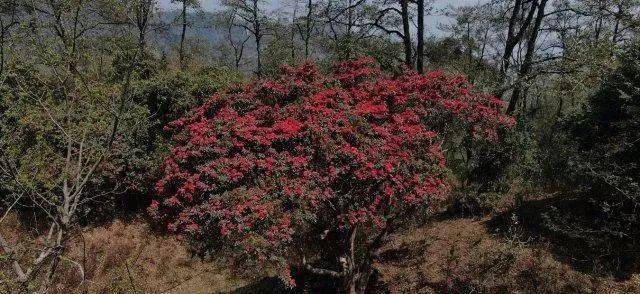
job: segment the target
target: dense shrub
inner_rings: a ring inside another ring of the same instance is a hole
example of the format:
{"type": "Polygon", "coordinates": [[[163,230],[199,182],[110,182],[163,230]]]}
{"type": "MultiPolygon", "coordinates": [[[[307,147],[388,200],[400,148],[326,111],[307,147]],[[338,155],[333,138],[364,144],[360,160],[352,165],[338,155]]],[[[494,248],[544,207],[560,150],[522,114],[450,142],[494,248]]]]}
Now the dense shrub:
{"type": "Polygon", "coordinates": [[[310,273],[325,274],[342,280],[346,289],[364,289],[371,267],[372,256],[386,234],[412,213],[426,213],[445,197],[450,187],[443,150],[441,132],[454,123],[478,137],[495,139],[499,128],[512,125],[513,119],[500,113],[501,102],[489,95],[474,92],[463,77],[434,72],[424,76],[412,73],[395,76],[383,76],[371,58],[337,64],[332,75],[324,76],[317,73],[313,64],[308,63],[297,69],[285,68],[279,78],[239,86],[214,96],[182,118],[170,123],[176,144],[166,161],[164,177],[157,183],[158,201],[153,202],[149,210],[154,217],[165,222],[169,230],[186,234],[205,252],[222,243],[241,250],[249,265],[256,262],[282,268],[286,276],[290,265],[301,266],[310,273]]]}
{"type": "Polygon", "coordinates": [[[573,160],[572,164],[578,174],[584,175],[582,183],[600,193],[607,194],[618,199],[612,201],[611,205],[627,206],[621,202],[630,201],[626,204],[640,205],[640,133],[638,129],[640,125],[640,48],[636,48],[623,57],[620,68],[608,78],[599,91],[589,100],[588,109],[567,120],[567,126],[576,142],[579,153],[573,160]]]}
{"type": "Polygon", "coordinates": [[[586,262],[581,263],[583,268],[597,268],[626,277],[638,256],[640,229],[640,133],[640,53],[637,47],[621,57],[620,67],[608,77],[597,92],[589,98],[584,108],[564,118],[546,137],[542,137],[540,141],[545,150],[542,165],[542,172],[564,185],[572,190],[564,199],[569,205],[555,204],[541,212],[540,224],[545,232],[549,233],[567,248],[566,253],[586,262]]]}
{"type": "MultiPolygon", "coordinates": [[[[108,154],[96,169],[85,191],[98,201],[82,208],[81,219],[90,222],[100,217],[113,218],[119,213],[136,210],[149,204],[148,196],[161,172],[164,158],[168,152],[170,136],[166,135],[162,128],[221,87],[242,79],[240,74],[225,67],[208,67],[180,73],[158,68],[156,59],[147,59],[140,61],[138,71],[133,75],[123,109],[127,109],[119,117],[118,134],[106,153],[103,145],[111,130],[115,104],[122,89],[125,56],[116,56],[111,67],[106,68],[112,74],[86,81],[90,92],[78,91],[71,94],[63,93],[55,76],[40,71],[27,65],[17,66],[9,71],[0,86],[0,154],[1,158],[0,185],[0,202],[8,207],[25,188],[37,191],[55,200],[64,172],[64,165],[66,154],[65,135],[84,138],[85,158],[89,163],[104,154],[108,154]],[[55,123],[66,122],[64,129],[55,123]]],[[[33,207],[26,197],[22,197],[23,204],[15,207],[33,207]]]]}
{"type": "MultiPolygon", "coordinates": [[[[104,154],[104,143],[111,131],[113,113],[111,108],[114,100],[110,93],[119,93],[119,86],[98,81],[89,81],[92,89],[91,93],[77,92],[69,94],[55,77],[42,73],[31,67],[25,66],[16,69],[9,73],[0,90],[2,114],[0,118],[1,131],[0,138],[2,176],[0,184],[10,193],[25,202],[20,207],[32,207],[34,203],[27,203],[26,193],[33,193],[49,201],[55,202],[59,200],[60,184],[69,172],[65,167],[68,137],[78,138],[78,144],[83,146],[82,163],[92,162],[104,154]]],[[[119,173],[120,169],[111,165],[110,158],[101,162],[96,176],[91,178],[86,192],[93,195],[103,195],[111,191],[125,189],[124,185],[111,186],[109,179],[119,173]]],[[[121,118],[121,126],[131,125],[144,115],[144,108],[133,105],[121,118]]],[[[125,138],[119,135],[114,141],[114,148],[120,150],[125,138]]],[[[0,199],[4,202],[14,201],[15,197],[8,196],[0,199]]],[[[120,156],[115,151],[113,156],[120,156]]]]}
{"type": "Polygon", "coordinates": [[[623,56],[619,67],[604,83],[596,94],[590,98],[585,110],[565,120],[565,126],[568,130],[577,152],[569,160],[569,168],[577,185],[588,189],[586,195],[594,206],[593,215],[597,215],[596,228],[588,230],[595,233],[585,235],[587,242],[595,247],[604,245],[608,248],[613,245],[632,248],[619,248],[614,251],[637,250],[637,241],[640,236],[640,212],[638,208],[640,202],[640,48],[636,47],[623,56]]]}
{"type": "Polygon", "coordinates": [[[120,211],[124,209],[135,211],[149,204],[149,195],[153,190],[154,184],[162,172],[163,161],[169,151],[171,136],[162,129],[170,122],[184,115],[189,109],[202,102],[204,98],[216,92],[221,88],[242,79],[241,74],[226,67],[211,67],[196,68],[183,72],[172,72],[167,70],[145,71],[149,76],[135,80],[131,85],[130,101],[134,109],[138,110],[130,124],[122,127],[128,131],[114,143],[114,155],[105,166],[105,171],[109,177],[98,180],[106,190],[113,187],[122,187],[120,197],[115,198],[107,205],[102,204],[101,209],[108,214],[115,210],[120,211]]]}
{"type": "Polygon", "coordinates": [[[525,120],[521,118],[515,128],[502,131],[499,137],[499,142],[479,140],[470,136],[465,137],[461,142],[448,148],[448,160],[456,178],[457,185],[451,198],[450,212],[477,215],[506,208],[514,200],[519,200],[523,194],[531,191],[540,178],[538,147],[530,126],[525,120]]]}

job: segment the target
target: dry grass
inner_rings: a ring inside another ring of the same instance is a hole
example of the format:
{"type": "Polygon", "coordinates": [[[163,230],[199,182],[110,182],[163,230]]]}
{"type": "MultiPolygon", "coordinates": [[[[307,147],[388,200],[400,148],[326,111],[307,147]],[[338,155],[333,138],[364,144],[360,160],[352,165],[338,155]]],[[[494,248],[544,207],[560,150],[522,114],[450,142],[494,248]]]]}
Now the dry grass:
{"type": "Polygon", "coordinates": [[[128,223],[116,221],[105,227],[100,227],[83,232],[82,237],[75,239],[68,255],[76,261],[85,263],[86,281],[83,283],[76,267],[68,263],[56,286],[60,293],[69,293],[72,289],[78,292],[85,289],[90,293],[208,293],[227,292],[246,284],[245,280],[234,276],[225,266],[212,262],[207,262],[191,256],[181,241],[174,236],[159,236],[151,232],[144,222],[136,221],[128,223]]]}
{"type": "Polygon", "coordinates": [[[427,226],[403,232],[394,236],[391,242],[386,245],[381,261],[376,264],[384,290],[393,293],[640,293],[640,275],[636,274],[630,280],[618,282],[611,278],[597,278],[575,271],[568,265],[557,261],[551,253],[540,246],[529,245],[516,237],[507,240],[488,233],[486,223],[489,219],[467,219],[463,218],[433,222],[427,226]]]}
{"type": "MultiPolygon", "coordinates": [[[[376,264],[379,274],[374,293],[617,293],[640,293],[640,274],[634,274],[626,281],[617,281],[610,277],[596,277],[577,271],[568,264],[559,261],[548,248],[538,243],[527,242],[516,233],[495,235],[488,231],[489,217],[479,219],[464,218],[435,220],[425,226],[409,229],[393,236],[385,246],[380,259],[376,264]]],[[[181,240],[174,236],[162,236],[150,230],[145,221],[115,222],[100,227],[87,228],[69,244],[55,281],[54,293],[214,293],[238,291],[244,293],[267,293],[275,288],[268,280],[253,280],[235,276],[229,266],[219,261],[204,261],[191,256],[181,240]],[[82,264],[85,271],[84,282],[76,264],[82,264]]],[[[14,243],[18,240],[38,242],[19,228],[17,218],[13,217],[3,223],[2,229],[14,243]]],[[[11,273],[0,267],[0,274],[6,275],[11,273]]],[[[0,293],[6,290],[0,284],[0,293]]]]}
{"type": "MultiPolygon", "coordinates": [[[[236,276],[223,264],[192,257],[182,241],[174,236],[161,236],[151,231],[144,221],[134,221],[128,222],[116,221],[107,225],[83,230],[82,234],[72,240],[66,252],[56,275],[52,293],[211,293],[228,292],[247,284],[246,280],[236,276]],[[78,266],[82,265],[84,269],[84,282],[78,266]]],[[[13,242],[21,235],[16,217],[4,224],[3,232],[11,232],[13,242]]],[[[12,274],[5,269],[5,275],[12,274]]],[[[9,291],[8,288],[0,291],[9,291]]]]}

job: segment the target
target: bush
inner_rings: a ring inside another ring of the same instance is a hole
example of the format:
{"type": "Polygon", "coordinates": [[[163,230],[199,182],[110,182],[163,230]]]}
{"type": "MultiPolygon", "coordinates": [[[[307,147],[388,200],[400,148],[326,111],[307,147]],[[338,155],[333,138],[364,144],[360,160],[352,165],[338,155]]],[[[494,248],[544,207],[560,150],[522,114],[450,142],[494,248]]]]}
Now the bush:
{"type": "Polygon", "coordinates": [[[385,236],[410,215],[426,213],[446,197],[449,188],[448,173],[441,145],[441,131],[454,123],[478,137],[496,139],[498,128],[513,125],[513,119],[499,113],[501,102],[491,96],[474,92],[464,78],[436,72],[423,76],[413,73],[392,77],[382,75],[372,58],[338,63],[332,75],[321,77],[310,62],[297,69],[285,68],[279,78],[236,87],[214,96],[182,118],[169,124],[176,143],[165,165],[165,175],[155,186],[160,197],[149,209],[152,216],[166,224],[169,230],[190,236],[197,249],[204,253],[226,245],[240,250],[248,268],[255,263],[280,268],[288,281],[291,266],[298,266],[310,273],[327,275],[342,281],[345,289],[363,290],[371,270],[372,257],[385,236]]]}
{"type": "Polygon", "coordinates": [[[588,256],[606,256],[608,261],[619,260],[609,270],[613,270],[617,273],[623,273],[629,265],[631,253],[638,251],[640,232],[640,212],[637,208],[640,204],[640,107],[640,48],[636,47],[621,57],[620,67],[606,80],[596,94],[591,97],[584,109],[564,119],[561,124],[566,135],[560,137],[561,149],[570,150],[564,169],[557,168],[556,172],[566,173],[570,183],[579,189],[582,202],[580,210],[568,213],[550,209],[545,215],[545,224],[549,230],[581,245],[588,256]]]}
{"type": "MultiPolygon", "coordinates": [[[[146,59],[139,64],[138,72],[134,75],[119,123],[119,130],[107,153],[103,149],[104,142],[112,128],[116,96],[121,93],[125,56],[120,56],[113,61],[111,76],[88,81],[86,87],[92,91],[72,93],[79,98],[72,99],[61,93],[55,77],[28,66],[11,68],[0,88],[0,110],[2,114],[0,121],[0,202],[8,207],[26,189],[39,192],[55,200],[64,171],[65,151],[65,136],[69,134],[79,138],[86,137],[84,144],[87,152],[84,159],[89,162],[104,154],[108,154],[89,181],[86,192],[96,197],[97,202],[84,206],[80,217],[85,223],[99,219],[116,217],[115,213],[131,212],[148,205],[148,197],[162,170],[162,163],[168,152],[170,136],[164,133],[162,128],[221,87],[241,79],[241,75],[224,67],[209,67],[197,69],[192,72],[175,73],[160,69],[154,65],[158,61],[146,59]],[[62,121],[71,126],[64,130],[53,122],[62,121]],[[72,118],[68,123],[63,119],[68,112],[72,118]]],[[[31,207],[26,197],[21,197],[22,204],[15,207],[31,207]]]]}
{"type": "Polygon", "coordinates": [[[590,100],[586,110],[568,119],[566,125],[577,145],[578,154],[571,159],[570,165],[578,176],[580,183],[598,193],[610,196],[610,205],[624,207],[623,202],[635,206],[640,204],[640,136],[638,129],[640,125],[640,48],[636,48],[623,57],[620,68],[608,78],[599,91],[590,100]]]}
{"type": "Polygon", "coordinates": [[[226,67],[219,67],[211,66],[184,72],[157,71],[145,78],[135,80],[131,87],[131,100],[133,107],[137,112],[131,111],[132,119],[123,128],[129,131],[115,142],[113,148],[116,152],[103,169],[107,176],[97,180],[96,184],[102,185],[102,190],[108,191],[116,187],[121,187],[120,192],[121,197],[113,198],[99,207],[107,215],[115,211],[135,211],[148,205],[155,182],[161,175],[164,159],[169,152],[171,136],[162,129],[170,122],[182,116],[190,109],[223,87],[242,79],[241,74],[226,67]]]}
{"type": "Polygon", "coordinates": [[[512,198],[507,196],[514,196],[518,197],[530,191],[539,179],[539,155],[536,141],[532,133],[530,125],[522,118],[514,129],[503,130],[500,134],[498,143],[485,140],[481,140],[468,136],[459,144],[451,144],[448,158],[453,171],[457,178],[457,184],[452,197],[452,202],[449,208],[451,212],[476,215],[504,209],[512,198]]]}

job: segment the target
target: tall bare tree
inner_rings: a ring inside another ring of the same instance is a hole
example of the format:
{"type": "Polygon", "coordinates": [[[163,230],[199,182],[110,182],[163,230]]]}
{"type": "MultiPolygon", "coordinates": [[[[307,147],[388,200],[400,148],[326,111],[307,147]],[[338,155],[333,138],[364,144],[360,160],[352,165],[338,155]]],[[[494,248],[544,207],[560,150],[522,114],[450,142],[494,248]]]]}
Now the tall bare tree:
{"type": "Polygon", "coordinates": [[[416,68],[419,73],[424,73],[424,26],[425,0],[417,0],[417,37],[416,60],[416,68]]]}
{"type": "Polygon", "coordinates": [[[511,65],[511,59],[514,53],[514,50],[528,31],[538,6],[538,1],[536,0],[529,1],[523,0],[514,0],[512,6],[510,9],[511,14],[508,20],[508,29],[506,34],[506,38],[502,55],[500,70],[501,76],[505,76],[511,65]]]}
{"type": "Polygon", "coordinates": [[[237,8],[233,7],[218,14],[215,22],[217,27],[224,31],[226,41],[233,51],[233,63],[236,69],[240,69],[244,55],[247,42],[248,42],[251,37],[244,28],[238,25],[238,17],[237,8]]]}
{"type": "Polygon", "coordinates": [[[147,34],[149,30],[150,23],[152,19],[154,12],[156,4],[156,0],[135,0],[134,10],[133,8],[135,19],[134,17],[136,27],[138,32],[138,48],[142,53],[145,50],[147,42],[147,34]]]}
{"type": "Polygon", "coordinates": [[[310,56],[310,43],[313,33],[313,31],[318,23],[318,19],[315,12],[317,5],[313,0],[307,0],[306,7],[306,14],[301,20],[296,22],[297,29],[300,36],[304,44],[304,57],[307,58],[310,56]]]}
{"type": "MultiPolygon", "coordinates": [[[[18,202],[26,202],[47,220],[48,228],[35,253],[21,256],[17,247],[0,232],[0,246],[7,255],[16,281],[26,292],[28,284],[39,283],[39,292],[47,293],[60,262],[64,260],[73,263],[84,281],[85,271],[81,264],[66,257],[64,253],[68,242],[76,232],[78,219],[88,204],[107,193],[92,191],[91,184],[101,166],[113,151],[113,143],[122,131],[122,121],[128,105],[131,79],[134,73],[136,56],[126,64],[126,72],[118,91],[110,96],[101,96],[96,94],[87,75],[88,47],[94,37],[100,33],[103,24],[96,13],[97,2],[59,0],[33,1],[23,3],[27,13],[31,14],[32,25],[28,49],[37,56],[25,56],[24,63],[37,62],[47,65],[46,70],[36,74],[35,79],[23,78],[13,82],[15,103],[25,103],[25,108],[38,110],[27,114],[31,116],[27,123],[34,123],[33,130],[40,129],[50,140],[53,147],[43,149],[47,159],[40,168],[48,172],[43,175],[33,172],[28,162],[18,160],[21,154],[0,153],[0,175],[11,188],[9,196],[14,198],[13,202],[4,213],[5,216],[18,202]]],[[[13,138],[18,144],[23,138],[13,138]]]]}
{"type": "Polygon", "coordinates": [[[199,7],[199,3],[198,0],[173,0],[171,1],[181,3],[180,16],[180,28],[181,26],[180,40],[178,52],[179,56],[179,61],[181,69],[183,69],[186,67],[185,44],[187,29],[189,25],[188,18],[188,9],[193,8],[199,7]]]}
{"type": "Polygon", "coordinates": [[[263,39],[268,32],[267,27],[266,28],[268,19],[265,12],[261,7],[260,0],[226,0],[222,3],[231,9],[235,9],[237,11],[238,21],[236,25],[243,28],[252,35],[256,51],[256,74],[261,75],[263,70],[262,61],[262,43],[263,39]]]}
{"type": "Polygon", "coordinates": [[[535,20],[527,38],[526,51],[523,62],[519,70],[517,79],[513,89],[511,97],[508,104],[507,113],[513,113],[521,97],[523,89],[523,84],[522,80],[527,78],[531,72],[532,65],[537,43],[538,36],[542,25],[542,22],[545,16],[545,10],[548,0],[541,0],[538,4],[536,16],[535,20]]]}
{"type": "Polygon", "coordinates": [[[378,10],[377,15],[374,19],[372,25],[389,35],[398,37],[402,41],[404,53],[404,62],[407,68],[413,68],[413,62],[411,32],[410,23],[411,25],[411,16],[409,7],[410,1],[408,0],[398,0],[390,2],[386,1],[382,3],[384,8],[378,10]],[[400,22],[400,26],[398,29],[397,21],[399,17],[400,22]]]}

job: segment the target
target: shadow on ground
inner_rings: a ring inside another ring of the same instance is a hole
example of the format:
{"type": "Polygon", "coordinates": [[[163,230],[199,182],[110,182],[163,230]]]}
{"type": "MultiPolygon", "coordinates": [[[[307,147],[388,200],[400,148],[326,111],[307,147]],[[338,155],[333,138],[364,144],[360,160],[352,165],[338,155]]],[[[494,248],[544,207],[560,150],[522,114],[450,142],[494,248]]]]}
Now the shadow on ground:
{"type": "Polygon", "coordinates": [[[296,293],[295,291],[286,287],[282,280],[276,277],[266,277],[252,283],[234,290],[228,293],[235,294],[260,294],[264,293],[285,294],[296,293]]]}
{"type": "Polygon", "coordinates": [[[497,215],[487,222],[488,230],[508,238],[516,238],[544,244],[548,244],[550,250],[556,257],[560,261],[570,265],[576,270],[584,273],[600,275],[610,275],[620,280],[626,280],[633,274],[639,272],[640,248],[639,229],[622,224],[616,216],[605,213],[588,195],[577,193],[566,193],[524,201],[519,207],[497,215]]]}
{"type": "Polygon", "coordinates": [[[256,294],[269,293],[284,294],[307,293],[339,293],[339,281],[323,276],[312,275],[298,268],[292,268],[291,274],[296,282],[298,287],[288,287],[279,277],[266,277],[230,292],[236,294],[256,294]]]}

